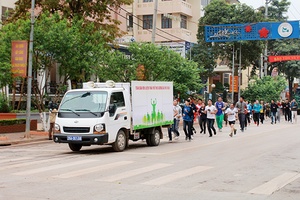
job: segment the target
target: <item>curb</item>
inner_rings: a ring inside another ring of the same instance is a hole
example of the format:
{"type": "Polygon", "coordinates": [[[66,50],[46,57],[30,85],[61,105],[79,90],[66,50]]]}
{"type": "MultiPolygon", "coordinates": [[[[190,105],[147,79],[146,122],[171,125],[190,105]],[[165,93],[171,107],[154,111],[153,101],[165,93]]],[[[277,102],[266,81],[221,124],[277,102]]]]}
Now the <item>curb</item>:
{"type": "Polygon", "coordinates": [[[45,141],[52,141],[47,138],[49,137],[35,138],[23,138],[16,140],[9,140],[9,138],[5,136],[6,140],[1,140],[1,136],[0,139],[0,146],[7,146],[21,144],[27,144],[40,142],[45,141]]]}

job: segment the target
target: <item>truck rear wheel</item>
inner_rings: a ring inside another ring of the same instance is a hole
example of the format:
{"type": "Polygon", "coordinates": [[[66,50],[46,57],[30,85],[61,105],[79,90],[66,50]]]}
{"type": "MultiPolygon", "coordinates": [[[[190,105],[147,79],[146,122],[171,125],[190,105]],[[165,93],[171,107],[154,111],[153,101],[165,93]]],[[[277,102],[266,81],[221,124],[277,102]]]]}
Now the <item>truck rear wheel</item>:
{"type": "Polygon", "coordinates": [[[155,129],[154,129],[152,134],[148,136],[150,136],[150,142],[151,146],[158,146],[160,143],[160,134],[159,130],[155,129]]]}
{"type": "Polygon", "coordinates": [[[80,144],[69,143],[69,148],[73,151],[80,151],[82,147],[82,145],[80,144]]]}
{"type": "Polygon", "coordinates": [[[117,135],[116,140],[112,145],[112,146],[114,150],[114,151],[119,152],[124,151],[126,147],[126,143],[127,141],[125,132],[123,130],[119,130],[118,134],[117,135]]]}

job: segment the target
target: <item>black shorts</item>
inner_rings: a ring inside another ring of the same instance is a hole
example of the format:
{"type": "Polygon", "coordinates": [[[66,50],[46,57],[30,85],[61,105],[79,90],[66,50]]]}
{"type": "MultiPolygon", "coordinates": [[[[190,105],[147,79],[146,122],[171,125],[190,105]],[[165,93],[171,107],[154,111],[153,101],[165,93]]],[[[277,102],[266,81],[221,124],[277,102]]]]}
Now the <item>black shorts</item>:
{"type": "Polygon", "coordinates": [[[235,124],[235,121],[229,121],[229,125],[235,124]]]}

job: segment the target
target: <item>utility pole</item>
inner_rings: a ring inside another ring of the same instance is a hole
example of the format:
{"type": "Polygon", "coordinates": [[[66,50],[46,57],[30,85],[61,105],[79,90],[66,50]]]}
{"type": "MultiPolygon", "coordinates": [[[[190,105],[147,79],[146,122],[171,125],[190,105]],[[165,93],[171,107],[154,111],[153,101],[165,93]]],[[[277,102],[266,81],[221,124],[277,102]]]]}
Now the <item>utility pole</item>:
{"type": "Polygon", "coordinates": [[[232,89],[231,87],[232,91],[232,103],[234,103],[234,79],[235,65],[235,49],[233,44],[233,47],[232,56],[233,54],[232,59],[232,78],[231,82],[232,86],[231,85],[232,89]]]}
{"type": "Polygon", "coordinates": [[[240,90],[241,84],[241,62],[242,54],[241,56],[242,53],[241,48],[242,50],[242,46],[240,42],[239,57],[239,62],[238,77],[238,99],[240,99],[241,93],[240,95],[241,88],[240,90]]]}
{"type": "Polygon", "coordinates": [[[155,0],[154,5],[154,12],[153,17],[152,32],[152,41],[153,45],[155,43],[156,27],[157,16],[158,4],[158,0],[155,0]]]}
{"type": "Polygon", "coordinates": [[[28,65],[27,84],[27,96],[26,115],[26,122],[25,137],[28,138],[30,137],[30,123],[31,101],[31,97],[32,79],[32,71],[33,53],[33,47],[34,29],[34,25],[35,19],[34,12],[35,4],[35,0],[32,0],[31,3],[31,29],[30,33],[29,50],[29,58],[28,65]]]}
{"type": "MultiPolygon", "coordinates": [[[[264,56],[264,71],[263,76],[267,76],[267,70],[268,64],[267,66],[268,62],[267,64],[268,60],[268,42],[266,39],[265,43],[264,56]]],[[[266,0],[265,5],[265,18],[267,21],[268,17],[268,4],[273,0],[266,0]]]]}

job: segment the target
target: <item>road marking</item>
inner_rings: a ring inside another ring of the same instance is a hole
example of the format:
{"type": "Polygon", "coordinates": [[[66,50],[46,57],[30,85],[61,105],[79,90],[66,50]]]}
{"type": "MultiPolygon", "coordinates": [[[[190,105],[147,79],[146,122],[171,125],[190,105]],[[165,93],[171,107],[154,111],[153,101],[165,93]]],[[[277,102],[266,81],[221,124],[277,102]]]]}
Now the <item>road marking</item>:
{"type": "Polygon", "coordinates": [[[48,159],[33,161],[23,163],[13,164],[1,167],[0,166],[0,171],[3,170],[11,169],[13,168],[24,167],[32,165],[40,164],[50,162],[61,160],[65,159],[65,157],[59,157],[61,158],[56,158],[48,159]]]}
{"type": "Polygon", "coordinates": [[[105,177],[101,179],[95,180],[97,181],[101,181],[112,182],[127,178],[139,175],[148,172],[164,168],[173,165],[171,164],[159,163],[157,164],[156,164],[149,166],[133,170],[132,170],[117,174],[107,177],[105,177]]]}
{"type": "Polygon", "coordinates": [[[20,158],[13,158],[2,160],[0,160],[0,163],[10,162],[19,161],[31,159],[34,157],[22,157],[20,158]]]}
{"type": "Polygon", "coordinates": [[[155,185],[157,186],[165,184],[185,177],[190,176],[194,174],[202,172],[210,169],[214,167],[204,166],[198,166],[192,168],[180,171],[158,178],[142,183],[142,184],[149,185],[155,185]]]}
{"type": "Polygon", "coordinates": [[[132,161],[119,161],[121,162],[117,162],[104,165],[97,166],[95,167],[87,168],[62,174],[55,176],[52,177],[56,178],[68,178],[75,177],[91,173],[102,171],[114,168],[119,167],[126,165],[131,164],[134,162],[132,161]]]}
{"type": "Polygon", "coordinates": [[[300,178],[300,173],[292,172],[287,172],[275,178],[270,181],[255,188],[249,191],[248,193],[256,194],[269,195],[282,188],[288,184],[294,181],[299,178],[300,178]]]}
{"type": "Polygon", "coordinates": [[[85,159],[87,160],[84,160],[73,162],[61,164],[54,165],[40,168],[30,170],[14,173],[14,175],[27,175],[39,173],[47,171],[59,169],[73,166],[78,165],[94,162],[97,160],[85,159]]]}

